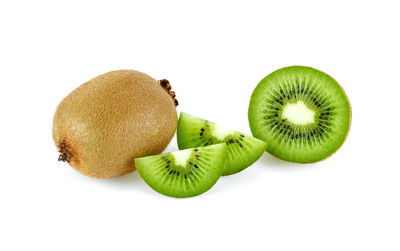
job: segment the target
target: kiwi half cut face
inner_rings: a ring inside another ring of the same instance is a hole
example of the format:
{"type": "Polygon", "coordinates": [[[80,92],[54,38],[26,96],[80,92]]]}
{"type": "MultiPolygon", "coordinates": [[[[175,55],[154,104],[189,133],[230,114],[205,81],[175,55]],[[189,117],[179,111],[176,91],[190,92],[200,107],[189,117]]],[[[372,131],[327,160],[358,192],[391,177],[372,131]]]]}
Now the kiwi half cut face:
{"type": "Polygon", "coordinates": [[[236,131],[234,130],[223,128],[217,124],[201,118],[196,117],[186,113],[182,112],[179,117],[177,135],[178,145],[179,149],[184,149],[203,146],[206,146],[219,143],[224,143],[227,147],[227,155],[223,175],[227,175],[234,174],[241,171],[252,164],[260,158],[267,148],[267,144],[263,141],[236,131]]]}
{"type": "Polygon", "coordinates": [[[179,198],[196,196],[207,191],[217,182],[223,171],[227,148],[225,144],[212,145],[212,146],[189,149],[158,155],[139,158],[135,160],[136,167],[140,175],[148,185],[158,192],[165,195],[179,198]]]}
{"type": "Polygon", "coordinates": [[[349,131],[351,120],[351,108],[348,99],[340,85],[330,76],[318,70],[309,67],[299,66],[292,66],[277,70],[266,77],[258,84],[251,97],[248,114],[250,127],[254,136],[265,141],[269,144],[267,151],[278,158],[292,162],[305,163],[316,162],[326,158],[338,150],[345,140],[349,131]]]}

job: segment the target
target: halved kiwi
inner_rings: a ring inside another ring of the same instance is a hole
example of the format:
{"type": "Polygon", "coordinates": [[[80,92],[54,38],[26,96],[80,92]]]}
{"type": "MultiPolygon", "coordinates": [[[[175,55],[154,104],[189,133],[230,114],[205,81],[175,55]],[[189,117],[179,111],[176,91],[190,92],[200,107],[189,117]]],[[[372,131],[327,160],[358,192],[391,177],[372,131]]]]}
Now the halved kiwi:
{"type": "Polygon", "coordinates": [[[251,130],[254,136],[265,141],[269,144],[267,151],[278,158],[292,162],[305,163],[316,162],[326,158],[338,150],[345,140],[349,131],[351,120],[351,107],[346,95],[340,85],[330,76],[313,68],[301,66],[292,66],[277,70],[269,75],[260,82],[254,91],[251,98],[248,115],[251,130]]]}
{"type": "Polygon", "coordinates": [[[201,118],[182,112],[179,117],[177,135],[178,145],[179,149],[185,149],[194,147],[205,146],[220,143],[225,143],[227,146],[227,156],[223,175],[230,175],[241,171],[252,164],[259,159],[266,149],[267,145],[264,141],[255,138],[236,131],[234,130],[223,128],[217,124],[201,118]]]}
{"type": "Polygon", "coordinates": [[[226,144],[217,144],[212,146],[189,149],[158,155],[139,158],[135,160],[136,167],[140,175],[148,185],[158,192],[165,195],[178,198],[195,196],[203,193],[207,191],[217,182],[223,171],[226,154],[226,144]]]}

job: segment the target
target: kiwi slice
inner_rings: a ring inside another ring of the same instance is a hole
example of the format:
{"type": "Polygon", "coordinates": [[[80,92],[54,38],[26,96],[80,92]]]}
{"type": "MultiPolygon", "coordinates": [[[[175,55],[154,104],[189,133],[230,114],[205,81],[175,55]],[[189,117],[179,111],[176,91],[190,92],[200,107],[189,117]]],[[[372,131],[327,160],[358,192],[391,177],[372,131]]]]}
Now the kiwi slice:
{"type": "Polygon", "coordinates": [[[292,66],[277,70],[266,77],[258,84],[251,97],[248,114],[250,127],[254,136],[269,143],[267,151],[278,158],[292,162],[305,163],[317,162],[328,157],[338,150],[345,140],[349,131],[351,120],[351,106],[341,86],[330,76],[313,68],[301,66],[292,66]]]}
{"type": "Polygon", "coordinates": [[[223,128],[217,124],[201,118],[182,112],[179,117],[177,135],[178,145],[179,149],[185,149],[194,147],[205,146],[220,143],[225,143],[227,146],[227,156],[223,175],[228,175],[238,173],[252,164],[259,159],[266,150],[267,144],[263,141],[236,131],[234,130],[223,128]]]}
{"type": "Polygon", "coordinates": [[[135,160],[136,167],[140,175],[148,185],[158,192],[165,195],[179,198],[196,196],[207,191],[217,182],[223,171],[227,148],[225,144],[212,145],[212,146],[189,149],[158,155],[139,158],[135,160]]]}

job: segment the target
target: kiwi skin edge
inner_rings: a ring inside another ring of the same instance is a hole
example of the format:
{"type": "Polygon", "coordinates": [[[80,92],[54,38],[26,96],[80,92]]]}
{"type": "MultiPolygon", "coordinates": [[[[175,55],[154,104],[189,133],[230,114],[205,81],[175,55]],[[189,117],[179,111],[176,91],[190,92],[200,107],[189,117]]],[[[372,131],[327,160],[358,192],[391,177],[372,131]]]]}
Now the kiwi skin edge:
{"type": "MultiPolygon", "coordinates": [[[[349,99],[346,93],[343,88],[335,78],[323,71],[319,70],[317,70],[325,74],[334,80],[336,80],[335,81],[341,89],[343,93],[347,100],[347,102],[349,105],[349,125],[345,138],[340,146],[332,153],[324,158],[317,161],[308,163],[304,163],[286,160],[278,157],[271,154],[268,154],[274,158],[288,162],[293,163],[304,165],[317,163],[327,159],[337,152],[343,145],[347,139],[349,134],[352,122],[352,107],[349,99]]],[[[300,65],[292,65],[295,66],[302,66],[300,65]]],[[[248,114],[248,121],[249,119],[249,112],[248,114]]],[[[281,69],[282,67],[280,68],[278,69],[281,69]]],[[[283,67],[284,68],[286,68],[287,67],[283,67]]]]}

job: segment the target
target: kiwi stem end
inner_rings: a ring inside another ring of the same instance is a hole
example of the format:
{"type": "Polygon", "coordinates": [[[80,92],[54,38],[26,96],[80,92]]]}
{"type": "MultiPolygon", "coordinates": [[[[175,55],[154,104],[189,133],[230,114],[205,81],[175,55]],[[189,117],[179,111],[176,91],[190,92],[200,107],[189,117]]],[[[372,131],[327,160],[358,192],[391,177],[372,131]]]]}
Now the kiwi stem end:
{"type": "Polygon", "coordinates": [[[72,157],[73,157],[71,153],[68,149],[68,146],[65,140],[63,140],[58,146],[60,154],[58,158],[58,161],[67,162],[69,163],[70,162],[72,157]]]}
{"type": "Polygon", "coordinates": [[[171,90],[172,88],[172,87],[168,80],[164,79],[158,81],[162,88],[170,95],[174,102],[175,106],[178,106],[179,104],[176,98],[175,98],[176,96],[175,92],[171,90]]]}

